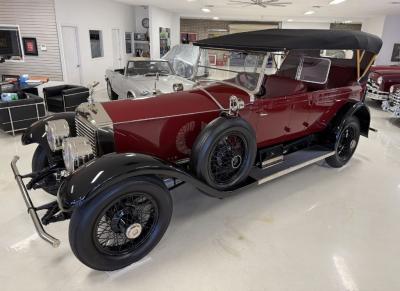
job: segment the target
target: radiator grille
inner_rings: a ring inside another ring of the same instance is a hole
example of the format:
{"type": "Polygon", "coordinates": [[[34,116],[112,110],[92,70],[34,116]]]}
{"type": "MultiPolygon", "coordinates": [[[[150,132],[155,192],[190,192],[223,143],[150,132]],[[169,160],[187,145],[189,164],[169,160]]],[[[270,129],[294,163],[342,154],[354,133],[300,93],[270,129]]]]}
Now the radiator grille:
{"type": "Polygon", "coordinates": [[[89,123],[77,116],[75,119],[76,129],[77,136],[82,136],[88,138],[92,147],[94,155],[97,156],[97,143],[96,132],[96,128],[94,127],[89,123]]]}

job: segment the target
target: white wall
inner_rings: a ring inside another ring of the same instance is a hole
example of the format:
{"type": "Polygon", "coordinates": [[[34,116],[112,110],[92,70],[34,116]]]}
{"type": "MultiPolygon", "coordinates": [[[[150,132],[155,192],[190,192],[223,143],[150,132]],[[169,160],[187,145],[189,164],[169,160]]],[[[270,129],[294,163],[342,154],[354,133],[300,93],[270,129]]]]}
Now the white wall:
{"type": "Polygon", "coordinates": [[[377,59],[377,64],[396,64],[393,62],[391,62],[392,52],[393,54],[393,48],[395,43],[400,43],[400,16],[386,16],[382,36],[383,46],[379,55],[377,59]]]}
{"type": "Polygon", "coordinates": [[[382,37],[384,26],[386,16],[379,16],[377,17],[369,18],[365,20],[362,24],[362,31],[366,32],[382,37]]]}
{"type": "MultiPolygon", "coordinates": [[[[55,0],[56,18],[60,39],[60,46],[62,47],[61,25],[72,25],[78,28],[82,78],[82,84],[86,85],[94,81],[100,81],[102,86],[105,86],[104,76],[106,68],[112,68],[113,62],[112,28],[119,28],[121,37],[122,59],[124,65],[127,57],[125,47],[125,32],[135,32],[135,27],[134,6],[119,3],[109,0],[55,0]],[[102,30],[104,57],[92,59],[89,36],[89,29],[102,30]]],[[[64,76],[66,76],[65,71],[65,61],[63,65],[64,76]]],[[[61,52],[63,56],[63,50],[61,47],[61,52]]]]}
{"type": "Polygon", "coordinates": [[[151,58],[156,59],[160,59],[160,46],[159,31],[160,27],[165,28],[171,28],[171,47],[180,43],[180,20],[179,16],[175,14],[165,10],[153,6],[149,6],[149,12],[150,26],[149,30],[150,44],[150,50],[151,58]]]}
{"type": "Polygon", "coordinates": [[[149,11],[147,6],[135,6],[135,11],[134,16],[135,18],[136,28],[135,32],[138,33],[146,33],[147,31],[147,29],[142,26],[142,20],[145,18],[149,18],[149,11]]]}
{"type": "Polygon", "coordinates": [[[314,22],[282,22],[282,28],[285,29],[330,29],[330,23],[314,22]]]}

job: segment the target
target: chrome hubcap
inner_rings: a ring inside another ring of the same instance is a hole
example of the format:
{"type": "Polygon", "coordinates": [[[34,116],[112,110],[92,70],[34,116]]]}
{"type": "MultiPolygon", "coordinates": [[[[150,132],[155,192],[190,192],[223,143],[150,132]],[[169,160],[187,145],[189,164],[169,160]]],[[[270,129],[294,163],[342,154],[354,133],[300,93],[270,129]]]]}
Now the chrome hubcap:
{"type": "Polygon", "coordinates": [[[135,223],[131,225],[126,229],[125,234],[128,239],[134,239],[140,236],[140,235],[142,231],[142,227],[139,223],[135,223]]]}
{"type": "Polygon", "coordinates": [[[233,157],[231,161],[232,167],[234,169],[235,169],[239,168],[242,162],[242,159],[240,155],[237,155],[233,157]]]}
{"type": "Polygon", "coordinates": [[[357,143],[356,140],[353,139],[350,144],[350,149],[352,150],[356,147],[357,143]]]}

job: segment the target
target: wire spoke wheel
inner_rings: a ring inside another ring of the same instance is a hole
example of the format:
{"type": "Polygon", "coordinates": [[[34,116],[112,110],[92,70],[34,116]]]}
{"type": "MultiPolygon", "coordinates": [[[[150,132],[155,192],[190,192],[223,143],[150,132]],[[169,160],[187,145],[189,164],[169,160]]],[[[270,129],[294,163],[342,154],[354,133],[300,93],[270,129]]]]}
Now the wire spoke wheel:
{"type": "Polygon", "coordinates": [[[134,193],[122,196],[106,207],[99,216],[95,224],[93,234],[96,247],[102,252],[111,255],[123,255],[137,250],[151,235],[154,231],[158,220],[158,209],[156,204],[150,196],[143,193],[134,193]]]}
{"type": "Polygon", "coordinates": [[[248,157],[248,145],[245,137],[239,132],[229,132],[229,133],[222,135],[220,139],[213,145],[209,159],[209,169],[210,175],[214,182],[222,185],[231,183],[236,180],[241,173],[244,166],[244,162],[248,157]]]}

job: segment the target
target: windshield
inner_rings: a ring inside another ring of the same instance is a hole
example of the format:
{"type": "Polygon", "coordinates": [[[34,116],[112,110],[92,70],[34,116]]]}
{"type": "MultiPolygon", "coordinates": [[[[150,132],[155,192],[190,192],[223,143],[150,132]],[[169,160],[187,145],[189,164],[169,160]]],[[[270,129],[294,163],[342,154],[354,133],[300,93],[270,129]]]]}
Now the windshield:
{"type": "Polygon", "coordinates": [[[250,91],[256,90],[259,82],[265,55],[261,54],[242,52],[223,50],[202,49],[196,77],[200,80],[222,81],[234,84],[244,88],[250,91]]]}
{"type": "Polygon", "coordinates": [[[170,66],[168,62],[164,61],[148,61],[145,60],[141,61],[130,61],[128,62],[127,71],[127,76],[136,76],[140,75],[149,76],[154,76],[158,74],[161,75],[169,75],[173,74],[173,73],[170,66]]]}

